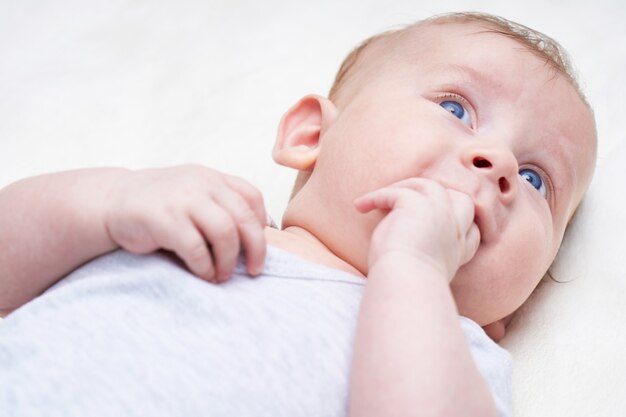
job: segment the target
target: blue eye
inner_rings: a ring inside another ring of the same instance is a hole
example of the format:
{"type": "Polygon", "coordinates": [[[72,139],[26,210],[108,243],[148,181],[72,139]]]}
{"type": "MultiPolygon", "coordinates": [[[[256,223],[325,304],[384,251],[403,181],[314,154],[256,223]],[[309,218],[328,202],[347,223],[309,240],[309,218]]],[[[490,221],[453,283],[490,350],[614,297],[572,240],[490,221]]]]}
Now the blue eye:
{"type": "Polygon", "coordinates": [[[459,102],[451,100],[447,100],[440,103],[439,105],[459,119],[465,124],[471,128],[471,120],[469,112],[462,106],[459,102]]]}
{"type": "Polygon", "coordinates": [[[519,175],[525,180],[529,182],[534,188],[538,190],[543,197],[546,197],[547,193],[546,186],[539,173],[531,169],[523,169],[519,171],[519,175]]]}

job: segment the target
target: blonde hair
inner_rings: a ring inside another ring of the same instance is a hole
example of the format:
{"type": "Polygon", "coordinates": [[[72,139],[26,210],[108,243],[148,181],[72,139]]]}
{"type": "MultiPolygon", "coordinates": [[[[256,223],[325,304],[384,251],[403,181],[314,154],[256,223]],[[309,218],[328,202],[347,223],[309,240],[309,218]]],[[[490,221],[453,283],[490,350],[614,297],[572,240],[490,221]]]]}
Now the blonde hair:
{"type": "Polygon", "coordinates": [[[470,23],[485,24],[485,32],[496,33],[513,39],[521,44],[566,78],[577,91],[585,103],[588,103],[580,88],[575,71],[567,52],[556,40],[540,32],[528,27],[495,15],[473,12],[465,12],[461,13],[451,13],[436,15],[395,30],[386,31],[368,38],[351,51],[341,64],[329,93],[330,100],[336,99],[341,89],[366,49],[373,43],[381,39],[401,34],[422,26],[453,23],[470,23]]]}
{"type": "MultiPolygon", "coordinates": [[[[364,51],[374,43],[382,39],[403,34],[421,26],[455,23],[468,23],[483,24],[486,32],[499,34],[510,38],[520,43],[542,60],[559,74],[565,77],[578,93],[585,104],[591,109],[578,83],[576,73],[566,50],[554,39],[540,32],[528,27],[495,15],[473,12],[439,14],[395,30],[391,30],[374,35],[361,43],[350,52],[341,64],[329,93],[329,98],[332,102],[337,100],[344,86],[356,70],[362,58],[364,51]]],[[[301,171],[298,175],[292,191],[291,198],[295,195],[306,182],[310,174],[301,171]]]]}

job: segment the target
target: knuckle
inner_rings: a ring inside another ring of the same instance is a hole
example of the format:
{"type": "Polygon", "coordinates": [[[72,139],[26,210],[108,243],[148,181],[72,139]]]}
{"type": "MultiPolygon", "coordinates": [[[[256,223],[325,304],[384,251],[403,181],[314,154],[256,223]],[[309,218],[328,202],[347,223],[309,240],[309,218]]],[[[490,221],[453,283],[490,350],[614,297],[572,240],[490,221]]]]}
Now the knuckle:
{"type": "Polygon", "coordinates": [[[235,214],[236,220],[238,223],[243,224],[258,223],[258,220],[256,215],[254,211],[249,207],[243,207],[235,214]]]}
{"type": "Polygon", "coordinates": [[[250,196],[251,204],[255,207],[259,206],[263,206],[264,202],[262,193],[257,188],[253,187],[252,187],[250,191],[250,196]]]}
{"type": "Polygon", "coordinates": [[[263,204],[263,198],[262,194],[259,189],[252,184],[248,181],[240,177],[231,175],[226,175],[224,178],[227,185],[228,185],[236,189],[253,205],[263,204]]]}
{"type": "Polygon", "coordinates": [[[193,239],[187,243],[184,249],[186,254],[185,258],[190,262],[195,263],[199,263],[207,258],[208,254],[208,248],[206,244],[203,239],[193,239]]]}
{"type": "MultiPolygon", "coordinates": [[[[167,201],[161,206],[160,215],[160,219],[171,218],[176,218],[178,213],[180,212],[180,207],[176,202],[172,201],[167,201]]],[[[151,220],[152,223],[156,222],[158,217],[154,216],[151,220]]]]}
{"type": "Polygon", "coordinates": [[[216,239],[223,240],[233,240],[236,236],[236,228],[232,221],[222,221],[216,226],[214,234],[216,239]]]}

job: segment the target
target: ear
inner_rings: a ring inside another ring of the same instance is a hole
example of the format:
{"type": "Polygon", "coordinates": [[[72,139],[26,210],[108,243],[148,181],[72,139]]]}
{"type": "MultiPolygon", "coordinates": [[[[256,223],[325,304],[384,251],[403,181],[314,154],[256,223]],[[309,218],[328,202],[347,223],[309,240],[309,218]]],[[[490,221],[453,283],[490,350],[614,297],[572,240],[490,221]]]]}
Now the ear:
{"type": "Polygon", "coordinates": [[[337,111],[333,103],[329,100],[320,96],[308,95],[300,100],[284,114],[280,122],[277,138],[272,154],[275,161],[279,164],[302,171],[312,171],[319,154],[321,135],[335,119],[337,111]]]}
{"type": "Polygon", "coordinates": [[[512,320],[513,314],[511,314],[501,319],[487,325],[483,326],[483,329],[490,338],[496,342],[498,342],[503,339],[506,333],[506,330],[511,320],[512,320]]]}

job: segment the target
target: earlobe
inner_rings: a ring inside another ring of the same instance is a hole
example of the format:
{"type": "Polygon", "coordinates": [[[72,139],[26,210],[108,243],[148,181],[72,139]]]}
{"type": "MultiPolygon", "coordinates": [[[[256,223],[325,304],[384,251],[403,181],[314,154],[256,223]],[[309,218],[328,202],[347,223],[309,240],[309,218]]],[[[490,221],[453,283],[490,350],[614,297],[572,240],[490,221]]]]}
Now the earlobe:
{"type": "Polygon", "coordinates": [[[280,122],[277,138],[273,151],[273,157],[276,162],[282,165],[302,171],[312,171],[319,153],[321,136],[335,118],[336,110],[334,104],[327,99],[320,96],[310,95],[303,98],[285,113],[280,122]]]}

